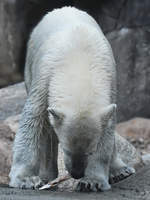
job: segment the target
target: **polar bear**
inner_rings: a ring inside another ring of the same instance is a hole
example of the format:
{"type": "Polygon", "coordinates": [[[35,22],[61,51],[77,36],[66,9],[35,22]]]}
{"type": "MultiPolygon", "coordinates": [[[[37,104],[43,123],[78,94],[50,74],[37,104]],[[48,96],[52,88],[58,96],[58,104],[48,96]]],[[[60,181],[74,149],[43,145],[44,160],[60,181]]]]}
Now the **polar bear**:
{"type": "Polygon", "coordinates": [[[13,161],[10,174],[10,186],[22,188],[37,188],[42,184],[57,177],[58,173],[57,165],[58,143],[60,143],[64,153],[65,166],[73,178],[80,179],[77,188],[79,190],[103,191],[110,189],[109,178],[115,176],[127,176],[134,173],[134,169],[126,165],[117,154],[115,142],[116,106],[116,74],[115,63],[111,47],[95,20],[85,12],[79,10],[73,7],[64,7],[48,13],[34,29],[29,40],[27,54],[25,70],[25,80],[28,97],[23,110],[19,128],[15,138],[13,150],[13,161]]]}

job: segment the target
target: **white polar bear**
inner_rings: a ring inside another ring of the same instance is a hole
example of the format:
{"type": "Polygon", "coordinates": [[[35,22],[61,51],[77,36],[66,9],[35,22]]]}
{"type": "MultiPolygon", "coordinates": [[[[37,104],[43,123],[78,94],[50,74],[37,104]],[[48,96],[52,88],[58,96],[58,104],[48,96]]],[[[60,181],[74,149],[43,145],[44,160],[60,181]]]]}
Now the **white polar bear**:
{"type": "Polygon", "coordinates": [[[57,164],[58,142],[61,144],[65,157],[65,165],[70,174],[75,178],[81,178],[77,187],[78,190],[90,190],[94,191],[101,190],[106,190],[110,188],[109,180],[110,176],[121,175],[125,176],[134,173],[134,169],[129,167],[119,158],[115,149],[115,139],[116,91],[116,74],[115,63],[110,45],[95,20],[85,12],[72,7],[64,7],[48,13],[34,29],[29,39],[25,71],[25,79],[28,96],[22,115],[20,126],[15,138],[13,153],[13,161],[10,176],[10,186],[24,188],[34,188],[38,187],[44,182],[56,178],[58,173],[57,164]]]}

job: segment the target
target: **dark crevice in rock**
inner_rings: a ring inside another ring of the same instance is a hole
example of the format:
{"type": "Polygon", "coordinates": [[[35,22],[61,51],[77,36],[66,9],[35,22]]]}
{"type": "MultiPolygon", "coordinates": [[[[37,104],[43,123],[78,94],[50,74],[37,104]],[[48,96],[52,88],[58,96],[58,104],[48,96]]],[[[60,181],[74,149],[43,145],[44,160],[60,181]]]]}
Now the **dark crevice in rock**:
{"type": "Polygon", "coordinates": [[[118,22],[120,19],[122,11],[126,6],[128,2],[128,0],[124,0],[122,3],[122,4],[119,10],[118,15],[116,18],[116,23],[114,29],[117,29],[118,25],[118,22]]]}

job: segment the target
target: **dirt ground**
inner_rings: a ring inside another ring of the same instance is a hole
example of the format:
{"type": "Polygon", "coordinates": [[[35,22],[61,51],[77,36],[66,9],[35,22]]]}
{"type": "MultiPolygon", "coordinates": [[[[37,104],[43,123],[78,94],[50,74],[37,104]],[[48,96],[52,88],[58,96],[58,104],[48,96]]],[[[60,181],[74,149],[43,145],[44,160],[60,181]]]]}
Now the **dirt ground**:
{"type": "Polygon", "coordinates": [[[95,200],[99,199],[106,200],[150,200],[150,166],[147,166],[139,171],[139,172],[116,184],[115,183],[110,191],[94,193],[94,192],[87,193],[59,191],[60,190],[53,191],[25,190],[10,188],[9,189],[7,185],[0,185],[0,200],[53,200],[95,200]]]}

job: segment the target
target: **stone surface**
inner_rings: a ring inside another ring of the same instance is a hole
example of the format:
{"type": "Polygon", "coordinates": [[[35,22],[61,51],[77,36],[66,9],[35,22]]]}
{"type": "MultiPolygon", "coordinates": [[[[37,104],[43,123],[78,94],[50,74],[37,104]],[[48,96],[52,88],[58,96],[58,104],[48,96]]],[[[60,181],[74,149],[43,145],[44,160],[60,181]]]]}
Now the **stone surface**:
{"type": "Polygon", "coordinates": [[[150,154],[147,154],[142,156],[142,160],[145,165],[150,165],[150,154]]]}
{"type": "MultiPolygon", "coordinates": [[[[149,16],[150,1],[148,0],[142,0],[144,1],[136,0],[129,1],[127,0],[113,0],[109,1],[102,1],[100,5],[96,7],[95,5],[95,8],[97,17],[96,18],[99,23],[100,25],[101,23],[104,32],[106,33],[123,28],[123,27],[128,28],[136,28],[140,27],[141,29],[145,27],[150,26],[150,14],[149,16]]],[[[81,0],[81,2],[85,2],[83,1],[81,0]]]]}
{"type": "Polygon", "coordinates": [[[0,182],[3,183],[8,183],[8,175],[11,163],[11,156],[12,144],[14,136],[14,134],[9,127],[10,126],[8,126],[3,123],[1,123],[0,126],[0,182]]]}
{"type": "Polygon", "coordinates": [[[113,0],[111,1],[103,1],[101,7],[99,7],[99,12],[97,12],[97,20],[101,26],[111,44],[113,50],[117,65],[118,89],[118,122],[128,120],[134,117],[141,117],[150,118],[149,100],[150,102],[150,91],[148,86],[150,83],[150,67],[149,69],[150,61],[150,21],[149,9],[150,7],[150,0],[145,0],[141,1],[135,0],[130,1],[126,0],[113,0]]]}
{"type": "Polygon", "coordinates": [[[150,35],[150,28],[136,29],[123,28],[119,30],[111,32],[112,33],[107,34],[107,37],[110,42],[112,46],[117,65],[118,91],[118,97],[117,101],[118,107],[118,122],[123,121],[135,117],[141,117],[150,118],[150,109],[149,105],[150,99],[150,87],[149,89],[150,81],[150,67],[149,69],[150,61],[150,45],[149,41],[150,35]]]}
{"type": "Polygon", "coordinates": [[[112,189],[110,191],[93,193],[95,192],[88,193],[74,192],[68,192],[62,191],[64,192],[56,191],[47,191],[29,190],[25,190],[10,188],[9,189],[7,185],[0,185],[0,199],[10,200],[27,200],[25,199],[32,200],[83,200],[94,200],[98,199],[109,200],[149,200],[150,198],[150,167],[148,166],[139,171],[137,174],[133,175],[126,179],[118,183],[113,185],[112,189]]]}
{"type": "Polygon", "coordinates": [[[150,123],[150,119],[138,118],[134,118],[134,119],[124,122],[118,124],[116,128],[117,132],[122,136],[128,139],[141,153],[141,154],[145,154],[145,152],[149,153],[150,155],[150,123]]]}
{"type": "Polygon", "coordinates": [[[3,120],[11,116],[17,115],[17,114],[21,113],[23,107],[25,102],[26,97],[26,93],[24,83],[20,83],[12,86],[7,87],[0,90],[0,120],[3,120]]]}
{"type": "Polygon", "coordinates": [[[32,30],[33,26],[35,26],[38,22],[47,12],[52,10],[53,8],[60,7],[64,5],[71,5],[71,1],[64,0],[51,2],[48,0],[43,1],[39,0],[1,0],[0,3],[0,70],[0,88],[23,80],[23,73],[25,58],[27,42],[29,35],[32,30]]]}
{"type": "Polygon", "coordinates": [[[22,80],[22,77],[20,73],[20,52],[22,47],[23,41],[23,35],[22,30],[20,25],[20,21],[23,21],[23,19],[19,19],[17,14],[16,5],[17,0],[1,0],[0,3],[0,70],[0,87],[2,87],[15,82],[22,80]]]}

